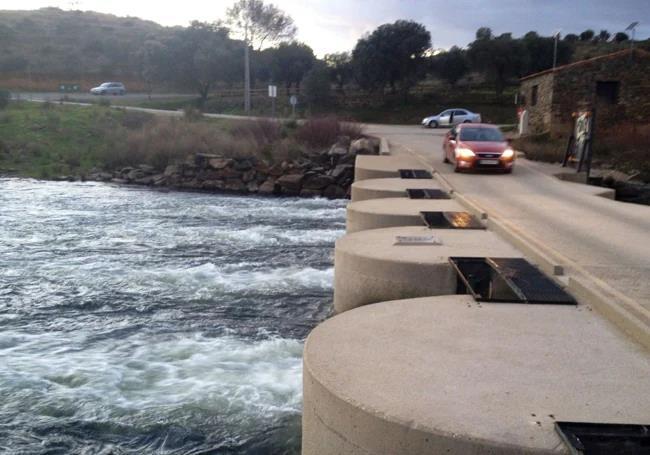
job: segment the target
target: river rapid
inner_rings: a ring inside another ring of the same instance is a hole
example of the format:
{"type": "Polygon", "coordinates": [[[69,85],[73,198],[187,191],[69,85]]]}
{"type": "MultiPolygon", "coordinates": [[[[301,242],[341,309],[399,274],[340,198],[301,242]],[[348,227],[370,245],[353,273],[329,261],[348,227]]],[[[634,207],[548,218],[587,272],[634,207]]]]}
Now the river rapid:
{"type": "Polygon", "coordinates": [[[0,179],[0,452],[39,454],[144,454],[299,453],[300,445],[302,343],[311,329],[328,315],[331,300],[333,242],[344,230],[345,201],[314,199],[279,199],[176,192],[163,192],[93,183],[60,183],[18,179],[0,179]]]}

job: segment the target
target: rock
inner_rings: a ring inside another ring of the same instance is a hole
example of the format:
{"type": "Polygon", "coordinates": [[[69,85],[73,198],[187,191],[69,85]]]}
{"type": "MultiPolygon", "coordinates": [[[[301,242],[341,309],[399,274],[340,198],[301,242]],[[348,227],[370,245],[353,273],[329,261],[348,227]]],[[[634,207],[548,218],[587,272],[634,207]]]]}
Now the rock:
{"type": "Polygon", "coordinates": [[[205,180],[204,182],[203,180],[202,188],[208,190],[220,190],[224,189],[225,185],[225,182],[221,180],[205,180]]]}
{"type": "Polygon", "coordinates": [[[242,175],[242,173],[234,169],[234,168],[227,167],[222,169],[218,172],[219,178],[224,179],[241,179],[242,175]]]}
{"type": "Polygon", "coordinates": [[[329,199],[340,199],[345,197],[346,195],[346,190],[340,186],[338,185],[330,185],[324,190],[323,195],[325,197],[329,199]]]}
{"type": "Polygon", "coordinates": [[[137,168],[146,174],[152,174],[155,172],[155,168],[153,166],[146,164],[140,164],[137,168]]]}
{"type": "Polygon", "coordinates": [[[234,160],[230,159],[218,158],[213,158],[208,161],[208,165],[212,168],[217,170],[221,170],[225,168],[229,167],[233,164],[234,160]]]}
{"type": "Polygon", "coordinates": [[[290,192],[294,192],[297,194],[300,190],[304,174],[288,174],[280,177],[276,182],[284,191],[290,192]]]}
{"type": "Polygon", "coordinates": [[[181,173],[181,169],[179,165],[169,165],[165,168],[164,175],[166,176],[170,176],[175,174],[179,174],[181,173]]]}
{"type": "Polygon", "coordinates": [[[130,181],[135,181],[141,179],[145,176],[144,172],[138,169],[133,169],[135,170],[131,170],[126,176],[126,179],[130,181]]]}
{"type": "Polygon", "coordinates": [[[149,186],[153,184],[153,177],[151,176],[146,176],[133,181],[133,183],[141,185],[144,185],[149,186]]]}
{"type": "Polygon", "coordinates": [[[167,178],[168,177],[163,174],[159,174],[152,176],[152,184],[155,186],[162,186],[166,184],[167,182],[167,178]]]}
{"type": "Polygon", "coordinates": [[[127,180],[119,178],[112,178],[111,181],[111,183],[120,184],[124,184],[128,183],[127,180]]]}
{"type": "Polygon", "coordinates": [[[304,188],[300,191],[299,196],[302,197],[310,198],[321,197],[323,193],[319,190],[315,189],[306,189],[304,188]]]}
{"type": "Polygon", "coordinates": [[[224,185],[224,190],[236,192],[243,192],[247,190],[247,187],[242,181],[234,179],[232,180],[227,180],[224,185]]]}
{"type": "Polygon", "coordinates": [[[378,140],[367,138],[362,138],[356,140],[351,143],[349,150],[350,154],[373,155],[378,154],[379,144],[378,140]]]}
{"type": "Polygon", "coordinates": [[[189,165],[185,165],[182,169],[182,175],[187,178],[190,177],[194,178],[197,174],[198,170],[199,169],[194,166],[189,165]]]}
{"type": "Polygon", "coordinates": [[[352,153],[347,154],[339,157],[338,161],[337,162],[338,165],[343,164],[349,164],[354,165],[356,158],[356,154],[352,153]]]}
{"type": "Polygon", "coordinates": [[[268,168],[268,174],[274,177],[279,177],[284,174],[284,170],[281,164],[276,164],[268,168]]]}
{"type": "Polygon", "coordinates": [[[253,164],[247,159],[243,160],[234,162],[234,168],[239,171],[247,171],[253,168],[253,164]]]}
{"type": "Polygon", "coordinates": [[[257,193],[259,190],[259,185],[255,182],[251,182],[247,184],[247,189],[249,193],[257,193]]]}
{"type": "Polygon", "coordinates": [[[329,156],[334,156],[338,157],[347,155],[348,153],[348,147],[345,146],[337,143],[333,145],[330,149],[327,154],[329,156]]]}
{"type": "Polygon", "coordinates": [[[207,167],[209,163],[210,160],[223,158],[220,155],[200,153],[198,153],[194,155],[194,157],[193,164],[199,167],[207,167]]]}
{"type": "Polygon", "coordinates": [[[259,186],[258,192],[262,194],[277,194],[279,189],[276,185],[276,180],[273,178],[268,178],[263,184],[259,186]]]}
{"type": "Polygon", "coordinates": [[[303,189],[314,190],[321,190],[327,187],[332,184],[336,183],[335,179],[331,176],[325,175],[319,175],[317,174],[315,175],[306,176],[302,184],[303,189]]]}
{"type": "Polygon", "coordinates": [[[250,169],[242,174],[242,180],[244,183],[248,183],[253,181],[255,179],[256,173],[254,169],[250,169]]]}
{"type": "Polygon", "coordinates": [[[337,181],[354,176],[354,165],[348,164],[340,164],[328,173],[337,181]]]}

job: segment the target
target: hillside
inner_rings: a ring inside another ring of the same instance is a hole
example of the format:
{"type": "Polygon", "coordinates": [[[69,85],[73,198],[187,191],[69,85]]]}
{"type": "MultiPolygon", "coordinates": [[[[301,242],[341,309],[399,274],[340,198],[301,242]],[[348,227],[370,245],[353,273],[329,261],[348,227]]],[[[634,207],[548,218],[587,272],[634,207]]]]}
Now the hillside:
{"type": "Polygon", "coordinates": [[[0,79],[7,79],[12,76],[19,78],[27,77],[36,81],[49,78],[79,82],[87,80],[119,78],[128,80],[135,79],[138,71],[137,53],[144,42],[150,39],[158,40],[163,39],[175,30],[149,21],[128,17],[121,17],[93,12],[64,11],[54,7],[28,11],[16,11],[0,10],[0,79]]]}

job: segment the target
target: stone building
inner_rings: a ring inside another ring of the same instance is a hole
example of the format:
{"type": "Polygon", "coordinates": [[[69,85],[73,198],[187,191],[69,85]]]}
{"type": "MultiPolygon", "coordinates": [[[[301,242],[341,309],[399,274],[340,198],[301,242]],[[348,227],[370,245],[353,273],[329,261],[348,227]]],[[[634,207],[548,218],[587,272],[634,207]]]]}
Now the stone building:
{"type": "Polygon", "coordinates": [[[562,66],[527,76],[521,79],[520,95],[523,106],[528,112],[529,134],[549,132],[556,137],[569,135],[573,125],[572,114],[579,108],[587,106],[596,108],[597,126],[614,124],[623,121],[650,125],[650,51],[628,49],[562,66]]]}

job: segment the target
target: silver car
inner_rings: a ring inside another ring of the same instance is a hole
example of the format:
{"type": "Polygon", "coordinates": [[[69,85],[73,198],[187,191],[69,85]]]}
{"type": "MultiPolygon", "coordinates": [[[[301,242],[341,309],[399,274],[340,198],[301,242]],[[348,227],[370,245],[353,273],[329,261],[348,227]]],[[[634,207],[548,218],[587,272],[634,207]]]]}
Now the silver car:
{"type": "Polygon", "coordinates": [[[430,116],[425,118],[421,122],[424,127],[435,128],[443,126],[454,126],[463,123],[481,123],[481,115],[477,113],[474,113],[466,109],[458,108],[451,109],[448,109],[437,115],[430,116]]]}
{"type": "Polygon", "coordinates": [[[91,89],[90,93],[94,95],[123,95],[126,93],[126,89],[123,83],[117,82],[105,82],[98,86],[91,89]]]}

